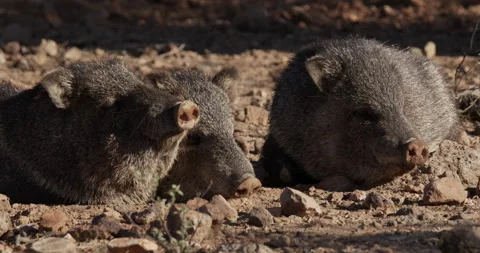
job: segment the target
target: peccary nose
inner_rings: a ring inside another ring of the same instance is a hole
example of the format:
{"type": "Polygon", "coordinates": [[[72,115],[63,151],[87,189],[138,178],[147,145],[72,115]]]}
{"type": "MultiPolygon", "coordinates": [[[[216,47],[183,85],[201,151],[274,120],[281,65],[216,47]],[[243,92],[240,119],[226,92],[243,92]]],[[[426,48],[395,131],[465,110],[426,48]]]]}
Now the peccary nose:
{"type": "Polygon", "coordinates": [[[424,165],[425,163],[429,158],[429,152],[424,142],[420,140],[415,139],[405,144],[406,160],[407,164],[412,166],[419,165],[424,165]]]}
{"type": "Polygon", "coordinates": [[[200,110],[198,106],[194,103],[190,101],[187,100],[179,104],[176,113],[175,117],[177,124],[180,128],[185,130],[192,129],[198,121],[199,119],[200,110]]]}
{"type": "Polygon", "coordinates": [[[256,190],[260,188],[262,185],[260,181],[256,178],[253,177],[249,177],[240,184],[237,189],[235,193],[235,197],[244,197],[248,196],[256,190]]]}

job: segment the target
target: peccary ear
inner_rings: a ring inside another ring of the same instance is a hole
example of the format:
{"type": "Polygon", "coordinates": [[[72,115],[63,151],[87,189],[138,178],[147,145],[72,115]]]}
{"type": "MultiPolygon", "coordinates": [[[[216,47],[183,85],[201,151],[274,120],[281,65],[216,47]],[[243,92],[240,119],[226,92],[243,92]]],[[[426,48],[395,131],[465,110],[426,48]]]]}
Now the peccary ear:
{"type": "Polygon", "coordinates": [[[163,90],[173,95],[181,95],[183,88],[177,84],[173,78],[172,80],[171,73],[169,72],[163,72],[161,73],[153,73],[146,75],[144,82],[145,84],[146,85],[152,88],[159,89],[163,90]]]}
{"type": "Polygon", "coordinates": [[[328,89],[328,87],[325,87],[325,80],[339,72],[339,67],[331,61],[321,56],[316,55],[310,58],[305,61],[305,65],[306,69],[314,83],[322,90],[328,89]]]}
{"type": "Polygon", "coordinates": [[[238,78],[238,70],[234,67],[227,67],[223,69],[213,77],[212,82],[216,85],[224,90],[227,94],[229,98],[231,103],[233,103],[237,97],[237,95],[235,91],[235,86],[237,82],[238,78]]]}
{"type": "Polygon", "coordinates": [[[57,68],[46,73],[40,82],[42,86],[47,92],[52,101],[56,107],[62,109],[66,108],[70,105],[70,101],[72,93],[72,86],[73,74],[68,70],[64,68],[57,68]]]}

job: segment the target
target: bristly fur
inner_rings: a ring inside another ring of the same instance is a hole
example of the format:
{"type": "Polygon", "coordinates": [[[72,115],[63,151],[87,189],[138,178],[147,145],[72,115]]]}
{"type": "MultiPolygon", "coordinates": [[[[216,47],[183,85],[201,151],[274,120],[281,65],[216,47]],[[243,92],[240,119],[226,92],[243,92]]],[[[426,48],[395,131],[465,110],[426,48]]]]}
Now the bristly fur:
{"type": "Polygon", "coordinates": [[[263,151],[261,161],[269,176],[266,183],[272,185],[288,185],[303,182],[317,182],[328,176],[344,176],[368,188],[388,181],[406,172],[400,164],[404,156],[397,147],[412,138],[422,139],[428,146],[430,151],[434,151],[440,142],[445,139],[458,140],[461,129],[453,99],[446,87],[444,80],[435,66],[424,57],[414,55],[402,50],[384,45],[374,40],[352,37],[348,39],[320,41],[310,44],[302,49],[293,57],[276,85],[270,117],[270,132],[263,151]]]}
{"type": "Polygon", "coordinates": [[[118,60],[82,62],[48,72],[39,84],[32,89],[16,93],[12,92],[5,92],[4,99],[0,103],[0,183],[0,192],[9,196],[13,202],[34,203],[127,204],[145,203],[153,198],[158,184],[158,180],[167,174],[177,156],[179,144],[187,133],[176,125],[173,108],[181,99],[154,87],[144,84],[118,60]]]}
{"type": "Polygon", "coordinates": [[[212,78],[209,78],[199,71],[190,69],[171,69],[164,72],[149,75],[145,78],[156,84],[163,89],[183,98],[188,99],[198,104],[202,111],[201,119],[195,128],[190,131],[185,141],[180,144],[179,157],[175,163],[168,177],[161,181],[160,185],[159,194],[165,193],[171,184],[179,184],[184,194],[183,199],[199,196],[210,197],[216,194],[221,194],[227,197],[233,196],[239,184],[247,178],[255,177],[252,165],[250,163],[234,140],[234,120],[230,108],[230,99],[235,99],[234,86],[238,74],[236,70],[231,68],[225,68],[212,78]]]}

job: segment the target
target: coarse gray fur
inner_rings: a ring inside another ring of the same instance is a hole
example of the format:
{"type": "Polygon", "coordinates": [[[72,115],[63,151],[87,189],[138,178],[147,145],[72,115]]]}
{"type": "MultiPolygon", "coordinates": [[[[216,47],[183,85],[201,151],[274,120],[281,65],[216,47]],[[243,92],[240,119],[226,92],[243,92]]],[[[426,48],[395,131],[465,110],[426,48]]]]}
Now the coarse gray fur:
{"type": "Polygon", "coordinates": [[[153,197],[160,178],[165,176],[176,158],[179,144],[186,134],[187,130],[179,129],[174,118],[174,108],[181,100],[152,86],[147,86],[134,75],[118,60],[107,60],[75,63],[63,68],[58,68],[46,74],[36,87],[14,94],[13,90],[5,87],[1,89],[8,93],[0,103],[0,192],[9,196],[13,202],[38,203],[121,204],[145,203],[153,197]]]}
{"type": "Polygon", "coordinates": [[[276,86],[270,116],[270,131],[263,150],[261,161],[269,176],[266,183],[272,185],[288,185],[303,182],[313,183],[330,176],[344,176],[363,187],[368,188],[387,182],[411,169],[404,167],[405,154],[398,148],[413,138],[419,139],[426,143],[430,151],[434,151],[441,141],[445,139],[458,140],[461,129],[453,98],[447,89],[443,78],[435,66],[424,57],[411,54],[404,50],[386,46],[374,40],[351,37],[345,39],[337,40],[318,41],[303,48],[293,57],[281,76],[276,86]]]}
{"type": "Polygon", "coordinates": [[[162,73],[151,74],[145,79],[157,84],[160,88],[170,92],[176,96],[193,101],[202,109],[202,116],[195,128],[189,131],[187,138],[180,144],[179,157],[175,163],[168,177],[161,181],[159,192],[161,196],[173,184],[179,184],[184,194],[183,199],[187,199],[196,196],[210,197],[216,194],[220,194],[226,197],[233,197],[240,183],[249,178],[255,177],[253,167],[234,140],[234,120],[230,105],[230,99],[234,99],[235,95],[233,87],[237,77],[237,70],[233,68],[225,68],[213,77],[209,78],[199,71],[190,69],[170,69],[162,73]]]}

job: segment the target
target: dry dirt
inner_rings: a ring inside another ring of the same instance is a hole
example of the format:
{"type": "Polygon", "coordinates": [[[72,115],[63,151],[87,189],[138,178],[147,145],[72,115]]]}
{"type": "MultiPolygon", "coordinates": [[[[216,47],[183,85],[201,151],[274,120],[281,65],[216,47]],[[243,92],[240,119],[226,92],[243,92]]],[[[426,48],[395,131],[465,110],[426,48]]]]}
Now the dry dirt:
{"type": "MultiPolygon", "coordinates": [[[[268,114],[275,80],[293,52],[306,43],[316,38],[335,38],[353,34],[374,38],[404,47],[411,46],[421,48],[430,40],[436,44],[436,54],[432,60],[441,67],[450,85],[453,89],[455,71],[464,53],[470,54],[460,70],[467,72],[459,83],[458,91],[476,90],[480,88],[479,61],[480,35],[471,41],[471,36],[480,13],[479,1],[394,0],[336,1],[221,1],[196,0],[170,1],[49,1],[32,0],[15,1],[2,0],[0,4],[0,80],[19,86],[32,87],[46,70],[75,61],[116,56],[124,59],[137,74],[142,75],[168,67],[195,67],[211,75],[225,66],[235,66],[241,71],[237,89],[240,96],[234,104],[236,121],[236,137],[255,166],[268,128],[268,114]]],[[[248,198],[229,200],[241,215],[238,221],[215,226],[207,239],[193,246],[193,251],[234,251],[238,245],[257,243],[279,252],[438,252],[442,231],[449,230],[460,222],[470,222],[480,225],[480,199],[472,186],[467,199],[463,204],[427,206],[422,202],[423,186],[436,176],[431,170],[414,171],[388,184],[367,191],[380,194],[394,202],[394,206],[374,210],[363,206],[361,201],[349,200],[349,193],[333,193],[302,185],[295,187],[314,198],[321,205],[321,214],[304,217],[280,215],[280,195],[283,189],[263,188],[248,198]],[[255,206],[264,206],[275,216],[273,225],[262,227],[251,226],[247,222],[247,213],[255,206]]],[[[132,212],[145,210],[148,206],[54,206],[14,204],[7,212],[13,224],[0,242],[0,252],[24,251],[30,243],[42,237],[71,235],[76,239],[79,252],[107,252],[106,243],[114,237],[145,237],[155,240],[146,232],[151,226],[137,224],[130,219],[132,212]],[[64,224],[52,231],[40,225],[42,214],[52,210],[61,210],[66,216],[64,224]],[[113,217],[105,227],[100,233],[89,227],[93,219],[102,214],[113,217]]],[[[466,118],[465,123],[472,147],[480,149],[479,124],[466,118]]],[[[261,249],[249,251],[245,247],[243,252],[269,252],[261,249]]],[[[480,160],[477,160],[476,171],[480,171],[480,160]]]]}

